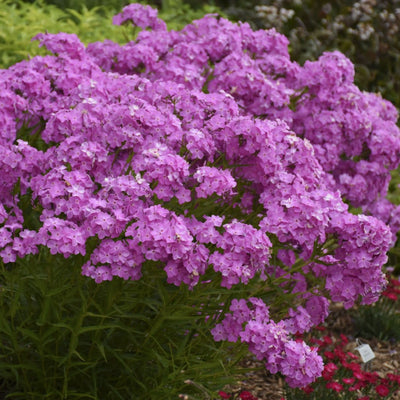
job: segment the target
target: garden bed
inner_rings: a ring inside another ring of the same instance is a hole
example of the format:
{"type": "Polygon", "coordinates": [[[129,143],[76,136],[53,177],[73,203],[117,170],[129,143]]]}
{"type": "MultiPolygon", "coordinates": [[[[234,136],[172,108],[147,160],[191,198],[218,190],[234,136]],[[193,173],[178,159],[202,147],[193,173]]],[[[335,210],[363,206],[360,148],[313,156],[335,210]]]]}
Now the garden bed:
{"type": "MultiPolygon", "coordinates": [[[[368,372],[376,372],[382,379],[389,374],[399,374],[400,370],[400,342],[395,340],[380,340],[376,338],[368,339],[357,336],[355,324],[352,315],[355,315],[356,310],[350,312],[345,310],[341,304],[336,304],[333,309],[324,326],[327,330],[323,331],[323,336],[328,336],[334,340],[340,340],[340,335],[345,335],[349,342],[345,345],[344,350],[358,355],[356,350],[357,344],[357,339],[363,343],[369,344],[375,355],[375,359],[363,365],[360,357],[357,361],[362,365],[362,369],[368,372]]],[[[250,358],[243,361],[243,366],[250,371],[244,375],[239,377],[236,385],[225,388],[224,392],[231,394],[231,398],[239,398],[240,393],[247,392],[251,393],[253,397],[259,400],[280,400],[285,399],[285,391],[287,387],[281,377],[271,374],[263,367],[263,363],[254,358],[250,358]]],[[[386,398],[394,400],[400,400],[400,392],[397,392],[386,398]]],[[[247,399],[246,395],[242,397],[246,400],[254,400],[251,396],[247,399]]],[[[360,391],[358,395],[362,396],[364,392],[360,391]]]]}

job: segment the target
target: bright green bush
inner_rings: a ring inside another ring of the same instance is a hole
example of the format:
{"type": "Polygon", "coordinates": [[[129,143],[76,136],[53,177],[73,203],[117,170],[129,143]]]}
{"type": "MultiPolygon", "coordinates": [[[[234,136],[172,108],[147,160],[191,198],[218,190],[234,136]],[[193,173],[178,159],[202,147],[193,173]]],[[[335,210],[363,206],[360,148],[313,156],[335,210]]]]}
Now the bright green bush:
{"type": "MultiPolygon", "coordinates": [[[[64,4],[64,9],[59,8],[52,4],[48,5],[45,1],[39,0],[32,4],[20,1],[7,0],[0,3],[0,68],[5,68],[29,57],[46,54],[44,49],[38,47],[38,42],[32,42],[31,38],[41,32],[57,33],[62,32],[77,34],[82,42],[86,44],[107,39],[120,43],[125,43],[133,38],[129,26],[116,26],[111,23],[113,15],[120,11],[117,7],[118,0],[110,3],[103,0],[96,0],[96,7],[90,9],[91,1],[79,2],[79,12],[76,10],[78,3],[73,0],[64,4]],[[73,8],[66,8],[68,4],[73,8]]],[[[194,19],[198,19],[208,13],[218,13],[218,8],[206,4],[201,8],[195,10],[181,0],[169,0],[164,2],[159,16],[165,20],[170,29],[180,29],[194,19]]],[[[121,5],[127,2],[120,0],[121,5]]]]}
{"type": "MultiPolygon", "coordinates": [[[[110,0],[106,1],[102,0],[46,0],[43,2],[47,5],[53,5],[61,9],[73,9],[79,11],[84,7],[90,9],[96,7],[106,6],[108,9],[112,9],[119,10],[124,6],[131,2],[128,0],[110,0]]],[[[35,0],[23,0],[27,3],[35,3],[35,0]]]]}
{"type": "Polygon", "coordinates": [[[77,34],[84,43],[96,41],[102,41],[106,38],[121,43],[127,40],[127,28],[113,26],[110,22],[112,18],[113,12],[105,9],[95,9],[89,10],[83,7],[80,13],[73,10],[63,11],[57,7],[40,2],[33,4],[5,0],[5,2],[0,2],[0,67],[5,68],[28,57],[47,53],[44,49],[38,47],[38,41],[30,41],[36,34],[46,31],[52,33],[64,32],[77,34]]]}

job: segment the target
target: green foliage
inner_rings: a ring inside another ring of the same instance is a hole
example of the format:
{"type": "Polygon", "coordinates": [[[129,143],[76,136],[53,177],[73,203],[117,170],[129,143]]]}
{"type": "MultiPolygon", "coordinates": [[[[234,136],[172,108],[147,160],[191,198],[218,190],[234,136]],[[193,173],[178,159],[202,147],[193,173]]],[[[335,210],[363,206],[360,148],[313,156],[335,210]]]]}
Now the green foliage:
{"type": "MultiPolygon", "coordinates": [[[[73,9],[77,11],[81,11],[82,7],[89,9],[95,8],[96,7],[107,6],[108,9],[120,10],[124,6],[131,2],[128,0],[109,0],[106,2],[103,0],[45,0],[45,5],[53,5],[61,9],[73,9]]],[[[35,3],[35,0],[24,0],[25,2],[30,3],[35,3]]]]}
{"type": "Polygon", "coordinates": [[[217,6],[201,3],[201,7],[194,7],[188,1],[182,0],[162,0],[159,16],[166,22],[169,29],[179,30],[194,20],[202,18],[206,14],[211,14],[215,13],[224,16],[223,12],[217,6]]]}
{"type": "Polygon", "coordinates": [[[368,339],[375,338],[382,340],[400,341],[400,301],[396,302],[385,297],[382,297],[378,302],[372,305],[359,307],[353,314],[355,330],[357,335],[368,339]]]}
{"type": "Polygon", "coordinates": [[[389,300],[385,299],[385,300],[374,305],[359,308],[354,316],[355,325],[357,332],[368,338],[375,338],[383,340],[393,340],[400,341],[400,327],[399,308],[394,306],[389,300]]]}
{"type": "MultiPolygon", "coordinates": [[[[0,3],[0,68],[6,68],[24,59],[38,55],[47,54],[45,48],[38,48],[38,42],[30,40],[37,34],[46,31],[52,33],[64,32],[77,34],[81,41],[86,44],[97,41],[111,40],[121,44],[133,39],[133,29],[127,25],[121,26],[112,25],[112,16],[119,12],[124,5],[131,2],[123,0],[116,0],[109,2],[102,0],[87,0],[83,2],[74,0],[64,1],[53,0],[51,5],[43,0],[38,0],[31,4],[21,1],[6,0],[0,3]],[[62,5],[63,9],[56,7],[56,5],[62,5]]],[[[207,5],[195,10],[181,0],[164,0],[160,12],[160,17],[165,20],[169,28],[177,30],[182,28],[187,24],[209,13],[219,13],[218,8],[207,5]]]]}
{"type": "Polygon", "coordinates": [[[230,381],[236,363],[243,354],[244,348],[215,342],[209,331],[215,321],[205,316],[219,314],[222,289],[201,286],[190,292],[186,287],[176,287],[165,283],[165,272],[154,263],[145,263],[143,278],[138,282],[115,280],[98,284],[80,274],[81,256],[65,259],[61,256],[53,256],[43,247],[38,255],[19,260],[8,270],[3,265],[0,275],[0,302],[1,306],[0,321],[0,392],[8,399],[136,399],[176,399],[180,393],[191,394],[195,398],[203,399],[205,392],[211,399],[211,393],[230,381]]]}
{"type": "Polygon", "coordinates": [[[46,54],[46,50],[38,47],[38,41],[31,42],[32,37],[41,32],[57,33],[62,32],[77,34],[85,44],[96,41],[107,39],[120,43],[126,42],[126,35],[129,31],[128,27],[113,26],[111,22],[113,12],[105,9],[88,9],[83,6],[80,14],[74,10],[63,11],[54,6],[46,6],[41,1],[34,4],[6,0],[5,2],[0,2],[0,68],[5,68],[31,56],[46,54]]]}

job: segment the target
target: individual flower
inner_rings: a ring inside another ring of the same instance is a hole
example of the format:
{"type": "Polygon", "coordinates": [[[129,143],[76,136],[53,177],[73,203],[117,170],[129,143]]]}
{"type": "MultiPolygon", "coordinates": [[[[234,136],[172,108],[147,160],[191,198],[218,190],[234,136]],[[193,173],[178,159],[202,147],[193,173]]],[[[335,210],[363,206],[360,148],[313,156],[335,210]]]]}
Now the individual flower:
{"type": "Polygon", "coordinates": [[[379,384],[381,385],[377,385],[375,388],[376,393],[383,397],[387,396],[390,392],[389,388],[385,385],[383,384],[379,384]]]}

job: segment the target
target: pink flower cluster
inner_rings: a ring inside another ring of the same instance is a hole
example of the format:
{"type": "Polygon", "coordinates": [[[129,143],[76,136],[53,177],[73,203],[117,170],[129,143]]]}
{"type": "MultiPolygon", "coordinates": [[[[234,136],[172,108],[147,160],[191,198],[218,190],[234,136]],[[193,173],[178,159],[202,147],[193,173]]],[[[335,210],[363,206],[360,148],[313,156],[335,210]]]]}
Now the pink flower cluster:
{"type": "Polygon", "coordinates": [[[253,32],[248,24],[237,24],[209,15],[185,27],[181,32],[168,31],[150,7],[132,3],[113,19],[117,24],[129,21],[143,29],[135,40],[122,46],[110,41],[84,46],[74,34],[39,34],[36,38],[56,55],[34,58],[0,71],[0,169],[3,178],[0,187],[0,257],[7,264],[47,246],[52,254],[86,256],[82,272],[99,283],[116,277],[139,280],[146,261],[157,261],[164,267],[169,284],[196,286],[211,269],[226,289],[258,280],[269,290],[267,282],[277,282],[281,293],[292,297],[285,319],[274,321],[274,308],[257,298],[234,300],[225,319],[212,330],[216,340],[244,341],[272,372],[283,372],[292,386],[306,385],[322,372],[322,359],[305,344],[293,341],[290,334],[308,330],[328,316],[328,298],[350,307],[361,297],[365,303],[376,301],[386,282],[380,268],[386,261],[386,252],[394,239],[386,223],[393,207],[384,202],[390,171],[399,164],[400,138],[394,107],[377,96],[359,91],[353,84],[352,64],[340,53],[324,54],[319,61],[300,66],[289,59],[287,39],[273,30],[253,32]],[[384,222],[372,216],[350,214],[342,196],[354,205],[383,218],[384,222]],[[87,253],[87,239],[97,238],[98,246],[87,253]]]}

